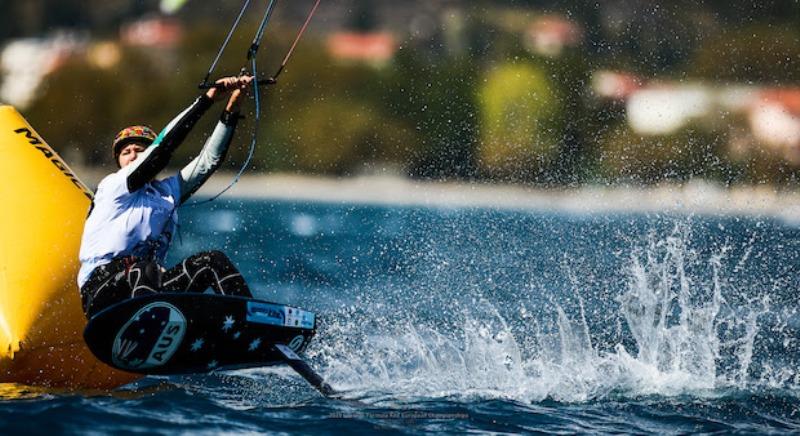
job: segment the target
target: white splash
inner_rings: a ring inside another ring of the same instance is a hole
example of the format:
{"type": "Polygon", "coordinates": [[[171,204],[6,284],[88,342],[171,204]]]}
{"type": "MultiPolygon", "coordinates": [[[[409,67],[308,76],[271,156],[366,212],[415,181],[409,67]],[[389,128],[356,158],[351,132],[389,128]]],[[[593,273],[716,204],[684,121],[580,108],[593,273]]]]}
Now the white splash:
{"type": "Polygon", "coordinates": [[[752,373],[754,343],[759,333],[759,319],[770,310],[768,300],[755,302],[746,308],[728,306],[722,294],[730,287],[721,276],[724,252],[704,262],[686,246],[686,229],[677,229],[674,234],[633,253],[629,266],[627,287],[617,299],[619,317],[630,340],[603,347],[593,343],[593,337],[581,303],[579,313],[571,316],[557,304],[554,309],[554,327],[546,331],[534,321],[526,332],[509,327],[508,320],[489,303],[476,304],[464,315],[460,331],[421,325],[410,320],[388,322],[386,327],[369,334],[351,317],[345,316],[340,323],[326,326],[324,347],[313,352],[313,357],[322,362],[325,375],[336,388],[378,401],[385,399],[462,397],[505,398],[521,401],[541,401],[545,399],[567,402],[581,402],[611,397],[664,396],[720,396],[727,390],[754,387],[774,387],[794,389],[800,377],[795,369],[779,365],[762,364],[756,377],[752,373]],[[687,271],[688,265],[705,269],[704,277],[692,277],[687,271]]]}

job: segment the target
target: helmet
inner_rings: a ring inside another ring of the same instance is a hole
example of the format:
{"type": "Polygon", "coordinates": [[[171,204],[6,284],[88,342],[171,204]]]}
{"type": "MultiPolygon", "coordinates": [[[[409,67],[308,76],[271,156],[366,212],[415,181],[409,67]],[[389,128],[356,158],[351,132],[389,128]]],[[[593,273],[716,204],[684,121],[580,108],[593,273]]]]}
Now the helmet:
{"type": "Polygon", "coordinates": [[[112,146],[112,153],[115,162],[118,162],[119,155],[124,147],[131,143],[136,142],[142,143],[147,146],[150,146],[155,140],[157,136],[155,132],[150,127],[142,125],[128,127],[120,131],[116,136],[112,146]]]}

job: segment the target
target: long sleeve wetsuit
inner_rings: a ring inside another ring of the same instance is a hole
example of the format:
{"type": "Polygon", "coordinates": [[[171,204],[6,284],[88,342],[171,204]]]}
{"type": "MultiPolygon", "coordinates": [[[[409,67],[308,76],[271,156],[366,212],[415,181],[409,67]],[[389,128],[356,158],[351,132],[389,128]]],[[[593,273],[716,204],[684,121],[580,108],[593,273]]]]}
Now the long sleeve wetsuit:
{"type": "MultiPolygon", "coordinates": [[[[174,152],[182,143],[201,117],[214,102],[206,96],[201,96],[169,123],[152,145],[145,150],[135,161],[125,168],[128,191],[134,192],[153,180],[168,164],[174,152]]],[[[181,197],[180,203],[184,202],[201,187],[204,182],[217,170],[225,158],[239,118],[238,114],[225,111],[211,136],[207,140],[200,154],[180,171],[179,177],[181,197]]]]}
{"type": "MultiPolygon", "coordinates": [[[[92,313],[124,296],[128,298],[142,291],[155,291],[160,285],[160,271],[177,226],[177,208],[199,189],[220,166],[226,156],[239,117],[236,113],[224,112],[214,131],[205,144],[202,152],[176,175],[160,180],[154,179],[169,163],[175,151],[184,141],[189,133],[213,102],[209,97],[201,96],[169,123],[151,146],[137,156],[132,163],[103,179],[97,189],[94,206],[86,222],[80,252],[81,267],[78,280],[87,314],[92,313]]],[[[208,260],[209,264],[196,261],[178,264],[196,269],[211,268],[217,273],[198,277],[227,277],[238,273],[226,256],[215,255],[196,258],[200,260],[208,260]]],[[[241,295],[250,295],[244,280],[228,280],[235,288],[220,292],[241,295]]],[[[213,282],[192,280],[192,286],[214,286],[213,282]]],[[[194,271],[186,271],[185,275],[193,277],[199,275],[194,271]]],[[[175,271],[171,276],[180,276],[184,271],[175,271]]]]}

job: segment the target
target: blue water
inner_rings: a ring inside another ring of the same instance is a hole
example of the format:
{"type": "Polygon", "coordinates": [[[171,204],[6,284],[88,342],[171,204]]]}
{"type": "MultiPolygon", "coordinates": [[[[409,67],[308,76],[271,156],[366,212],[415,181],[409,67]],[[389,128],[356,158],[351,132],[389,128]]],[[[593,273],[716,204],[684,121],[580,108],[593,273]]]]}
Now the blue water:
{"type": "Polygon", "coordinates": [[[298,305],[320,314],[320,329],[306,356],[344,397],[343,401],[323,399],[287,368],[258,369],[193,377],[147,378],[112,393],[64,393],[8,385],[0,390],[0,433],[249,433],[282,432],[324,433],[385,431],[403,433],[485,431],[489,432],[730,433],[800,432],[800,319],[797,289],[800,283],[800,223],[760,218],[628,214],[574,215],[543,211],[501,211],[484,209],[412,208],[231,200],[182,211],[181,237],[170,254],[172,263],[199,250],[223,248],[239,265],[258,297],[298,305]]]}

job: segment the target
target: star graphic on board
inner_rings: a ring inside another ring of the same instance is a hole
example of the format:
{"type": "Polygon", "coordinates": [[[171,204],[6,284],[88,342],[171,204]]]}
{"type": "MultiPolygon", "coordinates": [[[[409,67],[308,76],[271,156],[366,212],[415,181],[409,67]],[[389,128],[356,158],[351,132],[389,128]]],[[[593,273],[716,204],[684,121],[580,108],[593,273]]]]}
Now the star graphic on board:
{"type": "Polygon", "coordinates": [[[238,339],[241,335],[241,332],[238,331],[234,333],[233,337],[234,339],[238,339]]]}
{"type": "Polygon", "coordinates": [[[235,322],[233,316],[226,316],[222,329],[223,331],[227,331],[231,329],[233,326],[235,322]]]}
{"type": "Polygon", "coordinates": [[[195,352],[200,350],[204,344],[204,340],[201,338],[198,339],[192,343],[191,347],[191,351],[195,352]]]}
{"type": "Polygon", "coordinates": [[[213,361],[209,362],[208,367],[209,369],[213,369],[217,367],[219,364],[220,363],[216,360],[211,360],[213,361]]]}
{"type": "Polygon", "coordinates": [[[261,339],[259,338],[257,338],[250,343],[249,347],[249,351],[253,351],[257,349],[260,345],[261,343],[261,339]]]}

